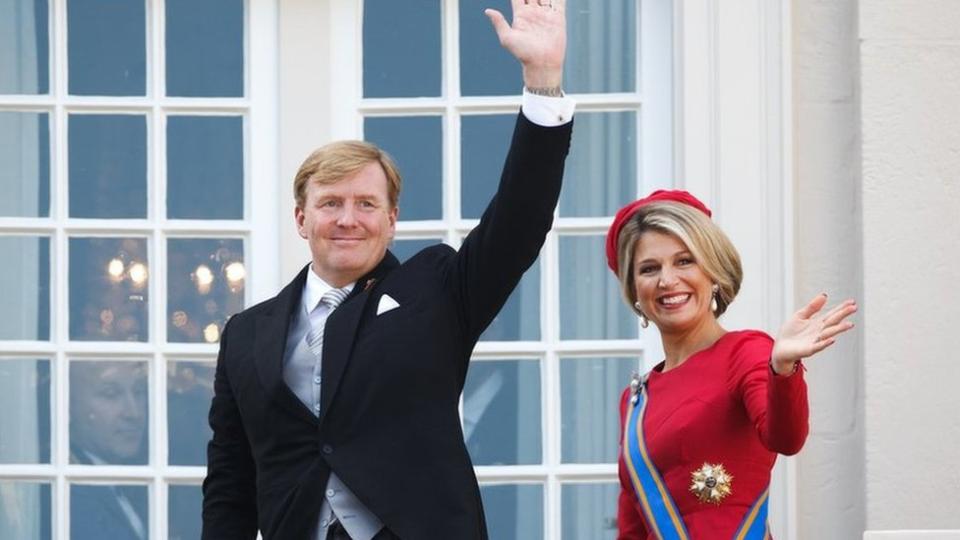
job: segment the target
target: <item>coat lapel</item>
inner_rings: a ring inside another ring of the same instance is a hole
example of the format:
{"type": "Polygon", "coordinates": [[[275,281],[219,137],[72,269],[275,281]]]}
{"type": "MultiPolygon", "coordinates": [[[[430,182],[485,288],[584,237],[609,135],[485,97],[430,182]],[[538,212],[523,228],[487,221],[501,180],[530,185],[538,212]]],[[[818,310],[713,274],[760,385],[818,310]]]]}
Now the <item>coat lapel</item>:
{"type": "Polygon", "coordinates": [[[286,339],[293,311],[299,305],[309,266],[308,264],[277,296],[272,309],[259,315],[257,322],[254,343],[254,359],[257,373],[267,393],[273,400],[296,416],[311,423],[316,423],[316,418],[301,402],[283,380],[283,361],[286,339]]]}
{"type": "Polygon", "coordinates": [[[325,325],[322,358],[321,407],[320,422],[322,423],[332,403],[349,360],[363,313],[378,284],[388,273],[400,264],[393,254],[387,251],[384,257],[376,268],[358,280],[350,295],[328,318],[325,325]]]}

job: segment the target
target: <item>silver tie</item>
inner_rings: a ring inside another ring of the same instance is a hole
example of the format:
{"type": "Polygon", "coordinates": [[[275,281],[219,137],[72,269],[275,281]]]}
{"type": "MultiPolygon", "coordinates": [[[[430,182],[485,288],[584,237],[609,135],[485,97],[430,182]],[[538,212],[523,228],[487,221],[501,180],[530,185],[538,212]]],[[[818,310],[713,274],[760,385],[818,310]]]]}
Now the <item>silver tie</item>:
{"type": "MultiPolygon", "coordinates": [[[[325,293],[319,302],[328,306],[330,313],[346,299],[350,291],[346,289],[342,289],[334,288],[325,293]]],[[[306,340],[310,350],[319,358],[323,350],[322,349],[325,323],[317,328],[313,328],[306,334],[306,340]]]]}

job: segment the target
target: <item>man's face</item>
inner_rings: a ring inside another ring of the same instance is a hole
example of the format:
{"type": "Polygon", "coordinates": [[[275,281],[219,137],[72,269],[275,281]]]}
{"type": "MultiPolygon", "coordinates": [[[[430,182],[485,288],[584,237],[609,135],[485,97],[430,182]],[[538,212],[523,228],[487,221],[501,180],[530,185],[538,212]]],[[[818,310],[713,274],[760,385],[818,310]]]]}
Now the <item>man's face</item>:
{"type": "Polygon", "coordinates": [[[111,464],[134,463],[145,459],[144,446],[147,423],[147,379],[145,365],[141,362],[90,362],[72,363],[70,374],[71,438],[75,449],[88,452],[111,464]]]}
{"type": "Polygon", "coordinates": [[[312,255],[314,271],[328,284],[338,287],[354,282],[374,268],[383,257],[394,235],[398,209],[389,204],[386,175],[379,163],[373,162],[365,166],[352,176],[330,185],[308,184],[304,207],[295,209],[295,219],[300,236],[308,241],[312,255]]]}

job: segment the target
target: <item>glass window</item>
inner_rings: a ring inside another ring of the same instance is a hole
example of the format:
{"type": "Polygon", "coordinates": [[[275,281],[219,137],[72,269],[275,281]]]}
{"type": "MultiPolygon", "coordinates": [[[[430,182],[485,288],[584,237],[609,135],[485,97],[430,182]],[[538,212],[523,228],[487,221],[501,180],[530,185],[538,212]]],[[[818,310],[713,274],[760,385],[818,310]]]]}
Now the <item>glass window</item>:
{"type": "Polygon", "coordinates": [[[15,236],[0,235],[0,257],[8,263],[0,266],[0,295],[6,307],[0,314],[0,340],[31,340],[46,341],[50,339],[50,238],[42,236],[15,236]]]}
{"type": "Polygon", "coordinates": [[[605,236],[587,236],[561,235],[559,241],[559,293],[560,339],[634,339],[639,336],[636,319],[623,303],[618,282],[611,274],[605,261],[605,236]]]}
{"type": "MultiPolygon", "coordinates": [[[[460,68],[460,79],[461,93],[466,96],[519,95],[522,91],[522,72],[519,64],[510,54],[503,49],[484,12],[484,8],[497,9],[510,21],[511,3],[507,0],[489,0],[480,5],[474,0],[459,0],[460,68]]],[[[572,11],[568,3],[567,12],[572,11]]]]}
{"type": "Polygon", "coordinates": [[[239,97],[243,95],[244,75],[243,40],[244,32],[244,0],[206,0],[199,2],[188,0],[165,0],[165,49],[167,95],[191,97],[239,97]]]}
{"type": "Polygon", "coordinates": [[[124,0],[70,0],[67,4],[69,93],[75,95],[126,96],[146,96],[146,25],[145,2],[124,0]]]}
{"type": "Polygon", "coordinates": [[[5,51],[0,56],[0,94],[47,94],[49,90],[49,41],[48,14],[49,8],[47,0],[6,0],[0,4],[0,50],[5,51]]]}
{"type": "Polygon", "coordinates": [[[566,164],[559,205],[559,214],[563,217],[589,217],[612,216],[626,203],[637,198],[637,132],[637,114],[632,112],[577,113],[575,135],[566,164]]]}
{"type": "Polygon", "coordinates": [[[52,538],[51,485],[45,482],[0,480],[0,540],[48,540],[52,538]]]}
{"type": "MultiPolygon", "coordinates": [[[[568,17],[568,44],[576,44],[568,47],[564,69],[564,86],[569,93],[615,93],[636,91],[638,57],[637,53],[638,20],[636,0],[607,0],[603,2],[588,0],[568,0],[566,10],[568,17]]],[[[577,130],[579,134],[581,128],[578,122],[577,130]]]]}
{"type": "Polygon", "coordinates": [[[434,239],[395,239],[389,249],[397,258],[401,263],[407,260],[424,249],[431,246],[442,243],[441,239],[438,238],[434,239]]]}
{"type": "Polygon", "coordinates": [[[68,148],[69,158],[69,199],[70,216],[78,218],[147,218],[147,128],[146,117],[142,115],[75,115],[70,115],[68,148]]]}
{"type": "Polygon", "coordinates": [[[540,369],[540,361],[524,360],[474,360],[469,369],[463,393],[463,427],[466,443],[474,465],[508,465],[541,463],[542,457],[540,369]]]}
{"type": "Polygon", "coordinates": [[[11,464],[50,463],[51,427],[51,396],[50,361],[46,359],[10,359],[2,358],[0,362],[0,464],[11,464]]]}
{"type": "Polygon", "coordinates": [[[167,370],[167,408],[168,464],[182,466],[206,466],[206,446],[212,435],[207,416],[213,396],[214,364],[188,361],[170,361],[167,370]]]}
{"type": "Polygon", "coordinates": [[[513,114],[506,115],[482,115],[464,116],[461,120],[462,139],[461,144],[461,213],[463,218],[480,218],[498,187],[503,166],[508,150],[517,116],[513,114]]]}
{"type": "Polygon", "coordinates": [[[106,484],[71,484],[70,489],[70,539],[126,539],[149,538],[148,490],[146,485],[106,484]]]}
{"type": "Polygon", "coordinates": [[[147,341],[149,337],[148,313],[149,289],[149,262],[147,256],[147,243],[145,238],[95,238],[75,237],[69,239],[69,297],[70,339],[88,341],[147,341]]]}
{"type": "Polygon", "coordinates": [[[400,2],[393,0],[365,0],[363,14],[363,96],[369,98],[439,96],[441,92],[441,15],[440,0],[407,0],[400,2]]]}
{"type": "Polygon", "coordinates": [[[201,538],[202,526],[201,518],[202,498],[202,491],[199,485],[170,485],[168,492],[168,540],[194,540],[201,538]]]}
{"type": "Polygon", "coordinates": [[[631,375],[639,369],[640,364],[638,358],[624,357],[607,358],[560,358],[561,432],[561,461],[565,463],[616,463],[619,444],[620,430],[618,411],[620,395],[629,382],[631,375]]]}
{"type": "Polygon", "coordinates": [[[519,485],[482,485],[480,489],[488,531],[489,538],[500,540],[535,540],[544,538],[543,521],[543,486],[539,484],[521,484],[519,485]]]}
{"type": "Polygon", "coordinates": [[[136,361],[83,361],[73,360],[69,367],[69,439],[71,463],[91,465],[141,465],[148,463],[149,422],[148,405],[148,367],[146,362],[136,361]]]}
{"type": "Polygon", "coordinates": [[[170,239],[168,243],[167,324],[168,340],[172,342],[196,342],[217,343],[227,318],[243,309],[246,272],[243,255],[243,241],[239,239],[170,239]]]}
{"type": "Polygon", "coordinates": [[[379,146],[392,156],[403,176],[403,184],[399,204],[400,210],[399,219],[404,221],[438,219],[442,218],[442,132],[441,116],[407,116],[405,117],[367,117],[364,122],[364,135],[365,139],[379,146]]]}
{"type": "Polygon", "coordinates": [[[48,113],[0,111],[0,190],[4,195],[0,199],[0,217],[49,217],[50,199],[50,138],[48,113]]]}
{"type": "Polygon", "coordinates": [[[244,188],[243,118],[238,116],[170,116],[167,121],[167,216],[172,219],[244,219],[244,188]]]}
{"type": "Polygon", "coordinates": [[[619,483],[564,484],[561,489],[562,497],[562,539],[574,539],[616,540],[617,535],[617,525],[616,520],[619,483]]]}
{"type": "Polygon", "coordinates": [[[480,341],[536,341],[540,339],[540,262],[539,258],[523,276],[519,284],[511,293],[506,302],[480,337],[480,341]]]}

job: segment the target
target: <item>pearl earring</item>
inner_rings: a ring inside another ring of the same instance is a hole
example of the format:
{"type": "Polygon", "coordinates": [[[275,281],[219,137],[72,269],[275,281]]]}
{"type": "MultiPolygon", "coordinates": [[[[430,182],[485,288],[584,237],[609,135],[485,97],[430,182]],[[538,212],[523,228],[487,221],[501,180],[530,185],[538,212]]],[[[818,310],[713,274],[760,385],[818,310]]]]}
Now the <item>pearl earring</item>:
{"type": "Polygon", "coordinates": [[[717,313],[718,307],[717,296],[719,292],[719,284],[713,284],[712,291],[711,309],[713,313],[717,313]]]}
{"type": "Polygon", "coordinates": [[[635,302],[634,307],[638,313],[640,324],[642,328],[647,328],[649,325],[649,321],[645,315],[641,310],[641,306],[639,302],[635,302]]]}

